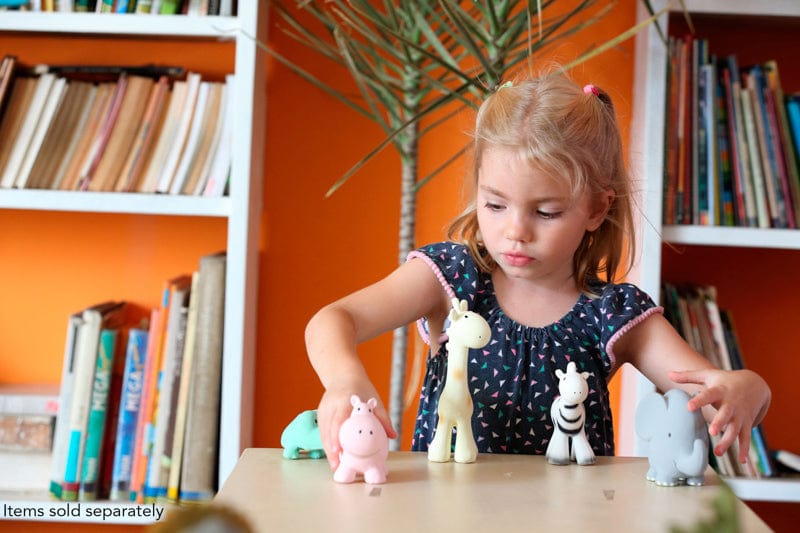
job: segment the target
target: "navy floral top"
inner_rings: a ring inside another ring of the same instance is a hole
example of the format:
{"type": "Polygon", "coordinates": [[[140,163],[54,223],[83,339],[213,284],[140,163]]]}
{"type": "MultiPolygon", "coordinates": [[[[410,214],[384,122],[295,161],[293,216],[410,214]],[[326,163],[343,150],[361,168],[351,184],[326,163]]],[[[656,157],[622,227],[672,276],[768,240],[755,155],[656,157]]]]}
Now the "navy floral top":
{"type": "MultiPolygon", "coordinates": [[[[423,247],[408,256],[423,260],[433,269],[449,296],[468,300],[470,310],[482,315],[492,328],[492,340],[485,348],[470,351],[468,365],[469,382],[474,404],[472,425],[479,452],[537,454],[544,454],[553,429],[550,414],[551,403],[558,394],[556,369],[566,370],[568,361],[575,361],[579,372],[588,371],[589,396],[584,403],[587,415],[586,431],[588,440],[596,455],[614,455],[614,445],[612,417],[610,408],[607,381],[616,364],[612,346],[627,330],[654,313],[662,312],[647,294],[630,284],[608,284],[595,287],[596,298],[581,294],[574,306],[563,318],[545,327],[531,327],[518,323],[503,313],[497,301],[490,274],[480,271],[465,246],[450,242],[442,242],[423,247]]],[[[437,355],[428,358],[412,443],[412,450],[425,451],[434,437],[438,399],[446,376],[446,344],[442,343],[437,355]]],[[[422,319],[419,329],[428,342],[426,324],[422,319]]]]}

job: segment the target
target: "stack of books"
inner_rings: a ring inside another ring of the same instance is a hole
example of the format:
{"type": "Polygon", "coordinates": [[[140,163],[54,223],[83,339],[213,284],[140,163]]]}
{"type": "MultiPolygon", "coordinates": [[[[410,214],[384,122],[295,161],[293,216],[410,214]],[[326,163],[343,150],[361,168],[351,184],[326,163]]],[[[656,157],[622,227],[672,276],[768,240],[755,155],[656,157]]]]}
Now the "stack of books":
{"type": "Polygon", "coordinates": [[[110,301],[92,306],[70,316],[68,322],[50,476],[49,490],[53,496],[67,501],[107,499],[128,502],[184,501],[191,502],[211,500],[216,490],[217,452],[226,259],[224,252],[201,257],[198,271],[166,280],[160,307],[141,314],[126,302],[110,301]]]}
{"type": "MultiPolygon", "coordinates": [[[[686,284],[679,286],[665,282],[662,287],[662,300],[664,304],[665,316],[686,341],[698,352],[704,356],[716,367],[725,370],[736,370],[745,368],[732,317],[729,311],[718,308],[716,287],[711,286],[686,284]]],[[[752,429],[748,461],[744,464],[738,462],[738,444],[732,445],[723,456],[718,457],[711,453],[712,465],[720,475],[751,478],[772,477],[777,475],[773,452],[769,449],[762,425],[758,425],[752,429]]],[[[711,446],[720,438],[711,436],[711,446]]]]}
{"type": "Polygon", "coordinates": [[[777,61],[765,59],[761,64],[739,65],[736,55],[714,56],[709,41],[688,36],[682,39],[671,37],[667,100],[667,120],[664,192],[664,224],[683,224],[756,227],[761,228],[796,228],[800,222],[800,170],[798,166],[800,145],[800,95],[783,93],[777,61]]]}
{"type": "Polygon", "coordinates": [[[51,66],[20,67],[16,57],[8,55],[0,65],[0,188],[157,193],[220,197],[225,194],[230,169],[233,117],[230,113],[234,76],[229,74],[224,81],[205,80],[196,72],[183,73],[181,68],[148,65],[135,67],[51,66]]]}

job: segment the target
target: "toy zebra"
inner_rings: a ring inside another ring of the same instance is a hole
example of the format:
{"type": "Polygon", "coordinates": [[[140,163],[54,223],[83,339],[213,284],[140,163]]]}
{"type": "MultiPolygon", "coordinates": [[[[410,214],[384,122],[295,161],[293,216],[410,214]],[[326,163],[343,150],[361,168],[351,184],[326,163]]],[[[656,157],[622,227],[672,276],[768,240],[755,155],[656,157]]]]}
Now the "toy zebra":
{"type": "Polygon", "coordinates": [[[569,464],[571,460],[576,460],[579,465],[586,465],[595,463],[595,455],[587,439],[585,431],[585,408],[583,403],[588,396],[588,372],[577,373],[575,362],[568,362],[566,374],[559,368],[555,372],[559,380],[559,395],[553,402],[551,409],[551,418],[553,422],[553,434],[547,447],[546,454],[547,461],[552,464],[562,465],[569,464]]]}

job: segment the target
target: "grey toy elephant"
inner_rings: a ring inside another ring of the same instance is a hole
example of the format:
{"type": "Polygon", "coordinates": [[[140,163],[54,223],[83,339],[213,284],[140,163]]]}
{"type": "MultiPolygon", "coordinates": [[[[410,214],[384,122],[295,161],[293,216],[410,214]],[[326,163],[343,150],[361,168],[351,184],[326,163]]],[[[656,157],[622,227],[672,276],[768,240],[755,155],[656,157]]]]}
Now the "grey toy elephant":
{"type": "Polygon", "coordinates": [[[686,392],[680,389],[671,389],[664,395],[654,392],[644,395],[636,410],[635,425],[637,434],[648,443],[649,469],[647,473],[647,479],[663,486],[673,486],[685,483],[689,485],[702,485],[704,481],[704,472],[708,464],[708,444],[709,440],[706,423],[699,411],[690,412],[686,406],[690,398],[686,392]]]}

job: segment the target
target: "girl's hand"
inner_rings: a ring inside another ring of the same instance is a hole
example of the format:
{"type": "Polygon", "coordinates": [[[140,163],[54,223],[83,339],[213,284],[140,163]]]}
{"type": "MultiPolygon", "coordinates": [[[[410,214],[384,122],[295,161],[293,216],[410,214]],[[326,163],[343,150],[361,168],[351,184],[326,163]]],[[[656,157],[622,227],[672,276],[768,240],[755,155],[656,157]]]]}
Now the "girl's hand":
{"type": "Polygon", "coordinates": [[[751,439],[751,429],[762,420],[770,403],[771,393],[765,381],[755,373],[749,370],[727,371],[716,369],[703,369],[694,371],[670,372],[668,377],[676,383],[690,383],[702,385],[703,389],[689,400],[688,407],[692,412],[706,405],[714,407],[716,412],[709,424],[709,434],[713,436],[722,435],[714,449],[715,455],[722,456],[738,436],[739,444],[738,462],[744,463],[748,456],[751,439]]]}
{"type": "Polygon", "coordinates": [[[341,447],[338,436],[341,425],[352,413],[351,395],[356,394],[365,401],[372,397],[379,401],[373,412],[380,421],[390,439],[396,438],[397,434],[393,427],[388,415],[382,404],[378,395],[374,390],[358,391],[352,387],[330,387],[323,395],[317,410],[317,417],[322,444],[331,469],[336,470],[340,461],[341,447]]]}

